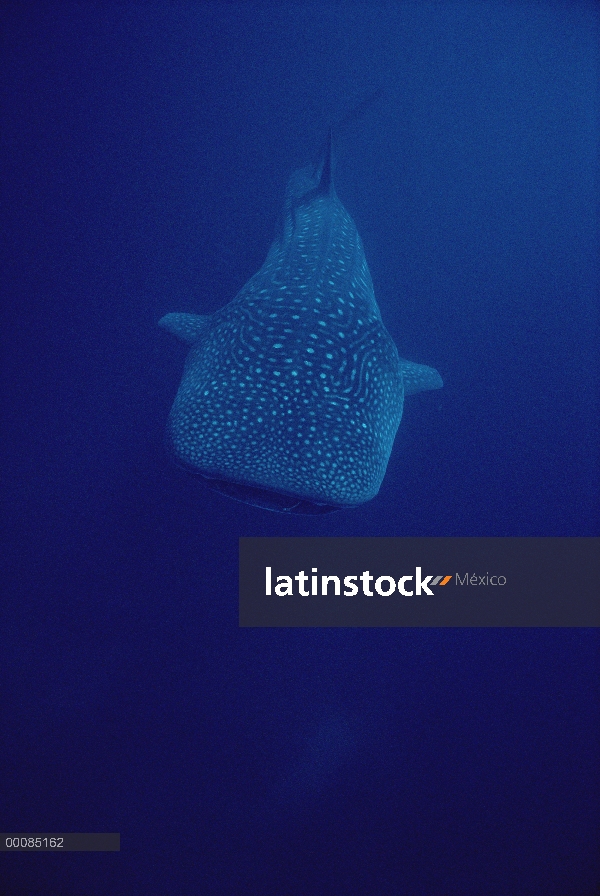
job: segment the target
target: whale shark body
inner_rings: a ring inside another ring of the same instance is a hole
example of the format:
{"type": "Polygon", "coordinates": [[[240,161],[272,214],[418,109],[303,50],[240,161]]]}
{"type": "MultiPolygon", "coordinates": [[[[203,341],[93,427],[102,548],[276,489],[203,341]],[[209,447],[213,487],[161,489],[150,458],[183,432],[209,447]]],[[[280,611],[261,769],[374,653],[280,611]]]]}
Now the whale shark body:
{"type": "Polygon", "coordinates": [[[336,195],[332,174],[331,132],[321,162],[316,169],[304,168],[292,174],[287,187],[282,225],[263,265],[230,303],[210,316],[169,313],[158,323],[190,346],[182,379],[168,420],[167,441],[174,458],[192,472],[200,474],[210,486],[242,501],[273,510],[300,513],[322,513],[363,504],[379,492],[402,415],[405,395],[443,386],[437,370],[401,359],[381,319],[361,241],[354,222],[336,195]]]}

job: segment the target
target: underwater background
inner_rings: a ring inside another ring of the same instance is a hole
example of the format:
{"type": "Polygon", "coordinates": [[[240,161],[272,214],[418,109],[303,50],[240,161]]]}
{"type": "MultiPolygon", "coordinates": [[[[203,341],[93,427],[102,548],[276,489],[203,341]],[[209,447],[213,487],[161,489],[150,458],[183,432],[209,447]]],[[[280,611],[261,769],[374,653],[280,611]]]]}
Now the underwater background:
{"type": "Polygon", "coordinates": [[[599,632],[579,629],[238,629],[238,538],[243,535],[432,536],[586,536],[599,534],[598,323],[598,9],[592,2],[397,3],[393,4],[7,3],[1,11],[2,587],[0,630],[0,826],[4,832],[121,832],[121,853],[1,854],[1,896],[129,896],[133,894],[390,894],[404,896],[595,896],[600,885],[599,632]],[[376,91],[376,99],[336,135],[336,190],[362,236],[382,317],[402,356],[439,369],[445,388],[408,398],[381,493],[369,504],[323,517],[292,517],[233,502],[171,464],[163,447],[166,422],[187,350],[156,326],[169,310],[210,313],[228,302],[262,263],[274,235],[289,172],[316,159],[328,128],[376,91]]]}

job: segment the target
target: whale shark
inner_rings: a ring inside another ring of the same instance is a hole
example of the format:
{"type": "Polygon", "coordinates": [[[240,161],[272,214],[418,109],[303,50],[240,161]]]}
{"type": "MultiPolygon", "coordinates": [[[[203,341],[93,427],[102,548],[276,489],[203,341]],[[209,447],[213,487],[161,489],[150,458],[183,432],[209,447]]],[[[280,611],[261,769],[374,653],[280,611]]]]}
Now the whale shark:
{"type": "Polygon", "coordinates": [[[229,304],[210,315],[167,313],[158,324],[190,346],[183,374],[167,424],[167,445],[174,459],[188,470],[201,476],[209,486],[243,502],[279,512],[317,514],[361,505],[377,495],[384,477],[403,410],[404,397],[420,391],[440,388],[444,384],[436,369],[402,359],[381,318],[363,248],[355,223],[336,195],[333,177],[331,129],[319,164],[295,171],[288,181],[281,225],[264,263],[229,304]]]}

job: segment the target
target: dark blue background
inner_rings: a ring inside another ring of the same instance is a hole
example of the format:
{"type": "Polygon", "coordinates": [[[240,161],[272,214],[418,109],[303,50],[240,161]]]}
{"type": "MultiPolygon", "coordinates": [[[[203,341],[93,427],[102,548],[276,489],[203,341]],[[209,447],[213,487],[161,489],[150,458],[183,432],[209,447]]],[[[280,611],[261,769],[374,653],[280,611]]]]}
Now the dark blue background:
{"type": "Polygon", "coordinates": [[[598,535],[598,318],[596,193],[598,16],[591,2],[322,5],[4,4],[1,21],[3,554],[0,826],[6,831],[120,831],[120,854],[0,857],[0,893],[62,896],[194,893],[245,894],[370,893],[417,896],[591,896],[600,881],[598,842],[600,822],[598,635],[588,630],[238,630],[237,626],[237,542],[239,535],[598,535]],[[289,171],[316,158],[327,127],[378,87],[382,97],[337,136],[337,190],[362,234],[382,315],[403,356],[439,368],[445,389],[409,398],[381,494],[367,506],[323,518],[289,518],[229,501],[169,464],[162,445],[165,424],[186,352],[155,324],[168,311],[210,312],[226,303],[261,264],[272,239],[289,171]]]}

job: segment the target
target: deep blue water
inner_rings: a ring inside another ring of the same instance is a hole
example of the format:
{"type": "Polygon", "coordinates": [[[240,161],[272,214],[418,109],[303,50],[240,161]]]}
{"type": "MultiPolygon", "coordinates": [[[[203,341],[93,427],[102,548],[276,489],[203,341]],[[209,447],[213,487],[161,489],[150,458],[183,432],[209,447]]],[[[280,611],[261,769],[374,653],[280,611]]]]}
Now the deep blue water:
{"type": "Polygon", "coordinates": [[[165,896],[169,894],[389,894],[411,896],[595,896],[600,885],[600,722],[598,633],[579,629],[238,630],[237,622],[237,544],[239,535],[599,535],[597,194],[598,100],[598,14],[591,2],[414,4],[388,5],[8,4],[1,13],[3,577],[0,661],[0,827],[5,831],[120,831],[119,854],[2,855],[0,865],[1,896],[165,896]],[[367,506],[321,518],[290,518],[229,501],[170,464],[163,446],[165,421],[181,375],[186,350],[155,325],[169,311],[211,312],[226,303],[261,264],[273,237],[289,172],[316,158],[328,126],[379,87],[382,96],[337,136],[336,188],[363,238],[382,316],[404,357],[436,367],[445,379],[442,391],[409,397],[382,492],[367,506]]]}

